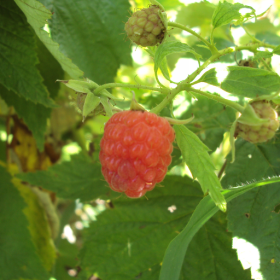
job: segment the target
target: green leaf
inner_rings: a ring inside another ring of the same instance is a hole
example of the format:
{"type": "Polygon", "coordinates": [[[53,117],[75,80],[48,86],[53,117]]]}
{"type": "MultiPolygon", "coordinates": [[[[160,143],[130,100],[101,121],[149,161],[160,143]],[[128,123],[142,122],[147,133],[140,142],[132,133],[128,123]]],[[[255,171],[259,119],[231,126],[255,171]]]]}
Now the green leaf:
{"type": "Polygon", "coordinates": [[[258,97],[262,95],[267,95],[271,93],[279,90],[280,86],[280,77],[275,72],[271,72],[266,70],[247,67],[229,66],[228,69],[229,72],[227,76],[221,84],[221,88],[233,94],[245,97],[254,98],[258,97]]]}
{"type": "Polygon", "coordinates": [[[77,257],[78,253],[78,249],[76,244],[69,243],[67,239],[61,239],[59,244],[57,260],[56,261],[54,271],[54,275],[55,279],[72,280],[73,280],[73,276],[69,276],[68,269],[74,268],[73,269],[77,268],[78,263],[78,259],[77,257]]]}
{"type": "MultiPolygon", "coordinates": [[[[174,176],[167,176],[162,184],[166,187],[157,188],[147,194],[148,200],[144,198],[133,200],[123,197],[112,200],[113,208],[105,211],[97,217],[97,222],[92,223],[85,233],[85,243],[80,255],[82,271],[80,276],[82,280],[96,271],[102,280],[126,280],[137,279],[158,280],[159,269],[166,247],[171,239],[176,237],[189,219],[191,214],[202,197],[202,193],[198,183],[186,177],[174,176]],[[150,248],[145,250],[142,248],[150,248]]],[[[198,235],[194,238],[189,251],[184,261],[184,268],[181,279],[199,279],[192,276],[199,272],[204,271],[200,276],[201,280],[211,279],[209,275],[215,274],[218,279],[227,279],[227,268],[230,264],[233,268],[232,274],[238,279],[246,279],[238,276],[243,275],[241,266],[236,257],[236,253],[231,248],[231,236],[226,231],[226,221],[224,212],[220,214],[202,228],[198,235]],[[216,270],[216,266],[222,269],[216,270]],[[226,259],[223,254],[227,255],[226,259]]]]}
{"type": "Polygon", "coordinates": [[[83,108],[83,116],[84,118],[91,112],[95,110],[100,103],[101,102],[100,97],[98,97],[91,93],[87,94],[83,108]]]}
{"type": "Polygon", "coordinates": [[[198,180],[203,190],[204,194],[208,192],[216,204],[222,211],[226,211],[226,203],[224,198],[221,192],[222,188],[219,180],[214,172],[215,168],[212,162],[211,158],[208,153],[208,147],[204,145],[196,135],[190,131],[184,126],[180,125],[181,126],[175,125],[174,127],[176,135],[176,140],[179,147],[182,153],[183,158],[190,170],[193,176],[193,178],[198,180]]]}
{"type": "MultiPolygon", "coordinates": [[[[189,221],[187,225],[183,230],[176,238],[172,240],[167,249],[163,262],[160,276],[160,280],[171,280],[169,279],[179,280],[179,277],[186,251],[192,239],[196,233],[218,210],[218,208],[210,198],[211,197],[207,196],[202,199],[196,208],[189,221]]],[[[236,188],[231,190],[227,190],[223,191],[225,197],[227,202],[228,202],[254,188],[274,183],[280,182],[280,178],[268,179],[253,183],[249,185],[236,188]]],[[[229,273],[230,278],[227,277],[222,279],[241,279],[239,278],[235,278],[229,273]]]]}
{"type": "MultiPolygon", "coordinates": [[[[164,9],[166,10],[170,9],[174,10],[177,6],[182,6],[183,4],[178,0],[172,0],[172,2],[169,0],[157,0],[162,6],[163,4],[164,9]]],[[[136,3],[138,8],[144,8],[148,7],[151,3],[149,0],[135,0],[136,3]]]]}
{"type": "Polygon", "coordinates": [[[257,60],[261,59],[270,58],[274,55],[273,54],[272,52],[264,51],[259,51],[257,52],[256,52],[253,58],[253,60],[257,60]]]}
{"type": "Polygon", "coordinates": [[[190,106],[185,110],[187,111],[180,117],[185,120],[193,115],[195,119],[188,125],[188,129],[189,129],[199,136],[200,140],[213,152],[218,148],[222,141],[224,133],[229,130],[231,124],[236,118],[235,112],[234,110],[206,97],[200,96],[194,93],[191,93],[198,99],[194,102],[192,101],[190,106]]]}
{"type": "Polygon", "coordinates": [[[181,8],[176,18],[176,22],[187,26],[191,28],[194,27],[200,27],[211,24],[211,21],[212,15],[215,9],[215,5],[206,1],[203,2],[193,3],[181,8]]]}
{"type": "Polygon", "coordinates": [[[251,7],[240,3],[231,4],[231,3],[224,1],[226,2],[219,2],[218,6],[214,12],[212,17],[212,21],[213,29],[217,28],[217,27],[231,23],[234,20],[238,20],[238,22],[242,21],[242,16],[239,12],[240,9],[245,8],[251,9],[253,11],[247,16],[255,14],[255,10],[251,7]]]}
{"type": "MultiPolygon", "coordinates": [[[[164,57],[164,58],[159,65],[159,67],[164,77],[168,80],[170,80],[170,78],[168,66],[166,57],[164,57]]],[[[145,50],[152,56],[153,59],[155,56],[155,54],[157,50],[157,47],[149,47],[145,50]]]]}
{"type": "Polygon", "coordinates": [[[202,82],[204,82],[212,85],[219,86],[219,84],[216,76],[217,72],[216,72],[215,68],[213,68],[204,73],[200,79],[197,81],[202,82]]]}
{"type": "Polygon", "coordinates": [[[251,271],[253,276],[257,274],[262,274],[264,280],[265,279],[278,280],[279,276],[280,265],[276,260],[280,258],[280,254],[276,244],[279,244],[280,238],[278,234],[280,221],[279,213],[277,213],[276,208],[279,204],[280,183],[252,190],[243,196],[239,197],[230,204],[228,215],[228,230],[232,232],[233,236],[242,241],[242,242],[236,245],[239,257],[244,263],[252,262],[251,271]],[[259,262],[254,263],[255,258],[251,258],[254,253],[256,258],[257,251],[259,255],[259,262]],[[245,247],[245,240],[247,244],[251,244],[254,246],[245,247]],[[246,254],[244,254],[244,250],[246,250],[246,254]]]}
{"type": "Polygon", "coordinates": [[[280,44],[280,38],[277,34],[270,32],[272,31],[266,31],[268,32],[261,33],[257,33],[255,36],[258,40],[263,41],[266,43],[267,43],[277,46],[280,44]]]}
{"type": "Polygon", "coordinates": [[[96,84],[93,82],[87,79],[86,81],[76,80],[58,80],[56,81],[61,82],[64,84],[68,87],[76,91],[76,92],[83,93],[91,94],[94,90],[94,89],[98,87],[98,84],[96,84]]]}
{"type": "Polygon", "coordinates": [[[35,251],[35,247],[31,239],[31,235],[28,229],[29,225],[26,217],[23,213],[23,209],[27,207],[19,192],[11,182],[11,175],[0,165],[0,176],[1,180],[0,197],[0,221],[3,226],[0,229],[1,242],[0,243],[0,259],[1,279],[4,280],[18,279],[20,278],[49,280],[49,276],[43,266],[41,261],[35,251]]]}
{"type": "Polygon", "coordinates": [[[228,140],[230,140],[231,154],[231,162],[232,164],[235,160],[235,137],[234,137],[236,129],[237,124],[237,120],[235,120],[232,125],[230,129],[230,136],[229,134],[230,139],[228,140]]]}
{"type": "Polygon", "coordinates": [[[60,49],[72,59],[84,72],[86,77],[100,84],[112,82],[121,64],[127,65],[131,65],[131,49],[129,40],[125,40],[124,29],[124,23],[129,15],[129,10],[130,6],[128,0],[106,0],[102,1],[96,0],[86,0],[80,1],[70,0],[60,0],[52,2],[53,17],[51,21],[51,32],[53,39],[59,43],[60,49]]]}
{"type": "Polygon", "coordinates": [[[1,34],[0,39],[1,51],[0,60],[1,70],[0,81],[7,89],[12,90],[20,96],[37,103],[39,103],[49,107],[54,107],[54,102],[49,98],[47,90],[43,84],[43,80],[36,66],[38,61],[36,52],[35,37],[25,17],[13,1],[1,1],[0,6],[0,24],[1,34]]]}
{"type": "MultiPolygon", "coordinates": [[[[202,56],[200,61],[205,61],[211,57],[211,51],[208,49],[200,47],[201,43],[202,42],[197,42],[190,46],[194,49],[194,50],[202,56]]],[[[235,47],[235,44],[227,39],[220,38],[218,37],[214,37],[215,45],[218,50],[222,50],[222,49],[230,47],[235,47]]],[[[237,58],[237,60],[242,58],[242,53],[240,52],[230,53],[226,55],[219,58],[219,60],[217,60],[213,63],[218,62],[216,63],[225,62],[235,62],[237,58]]],[[[192,58],[192,56],[190,53],[186,53],[183,57],[192,58]]]]}
{"type": "Polygon", "coordinates": [[[43,151],[44,147],[45,139],[44,135],[47,127],[47,120],[50,116],[51,112],[51,109],[44,106],[40,104],[36,104],[21,97],[16,94],[12,91],[9,91],[0,84],[0,95],[8,106],[13,106],[15,110],[19,117],[23,119],[25,123],[31,131],[33,136],[36,141],[37,146],[40,151],[43,151]]]}
{"type": "Polygon", "coordinates": [[[109,102],[110,102],[108,98],[103,96],[101,96],[100,99],[102,105],[105,111],[106,115],[106,116],[111,117],[113,114],[112,109],[109,102]]]}
{"type": "MultiPolygon", "coordinates": [[[[252,274],[261,273],[263,278],[275,280],[278,278],[278,272],[280,268],[279,262],[273,263],[273,259],[277,260],[279,257],[279,251],[274,244],[280,244],[279,229],[280,217],[276,210],[280,200],[279,182],[277,185],[270,186],[252,190],[228,204],[228,227],[235,237],[245,240],[257,248],[260,256],[259,262],[251,268],[252,274]]],[[[241,139],[236,142],[236,158],[234,163],[227,166],[225,171],[225,175],[222,181],[223,186],[227,188],[241,183],[259,180],[269,177],[278,176],[280,173],[280,163],[279,159],[280,147],[280,143],[279,139],[273,140],[266,143],[255,145],[241,139]]],[[[244,241],[242,245],[237,247],[239,258],[246,263],[250,260],[241,253],[244,251],[244,241]]],[[[245,249],[249,256],[257,253],[251,248],[245,249]]]]}
{"type": "Polygon", "coordinates": [[[44,84],[47,88],[50,94],[51,98],[56,98],[59,90],[60,88],[60,84],[55,81],[58,79],[62,79],[64,76],[64,72],[59,63],[58,62],[49,51],[41,41],[40,41],[37,36],[37,54],[39,59],[39,63],[37,66],[44,80],[43,82],[44,84]]]}
{"type": "Polygon", "coordinates": [[[274,54],[280,55],[280,45],[278,45],[273,51],[274,54]]]}
{"type": "Polygon", "coordinates": [[[179,176],[166,176],[165,180],[161,183],[166,187],[157,188],[152,191],[147,193],[148,200],[144,198],[133,200],[123,196],[113,200],[113,208],[105,211],[98,216],[97,221],[91,224],[89,229],[85,231],[85,243],[80,255],[82,271],[79,279],[85,279],[95,272],[104,280],[129,280],[133,279],[141,272],[146,270],[152,266],[161,262],[166,247],[172,238],[177,235],[176,231],[181,230],[184,226],[189,218],[191,213],[202,197],[202,193],[197,183],[191,181],[188,177],[183,178],[179,176]],[[167,209],[175,205],[177,209],[172,213],[167,209]],[[143,250],[143,248],[149,248],[149,250],[143,250]]]}
{"type": "Polygon", "coordinates": [[[173,145],[173,150],[171,155],[172,159],[172,161],[170,165],[169,164],[168,168],[170,171],[173,167],[182,163],[182,155],[180,150],[176,142],[174,142],[173,145]]]}
{"type": "Polygon", "coordinates": [[[76,65],[72,63],[70,59],[66,57],[63,53],[59,51],[59,45],[51,39],[49,35],[43,28],[52,15],[52,13],[48,10],[39,2],[35,0],[15,0],[16,3],[26,16],[28,22],[32,27],[39,38],[54,57],[60,64],[64,71],[68,73],[71,77],[75,79],[79,79],[84,74],[76,65]]]}
{"type": "Polygon", "coordinates": [[[192,49],[192,48],[185,44],[177,41],[169,41],[162,43],[157,49],[154,59],[154,72],[157,80],[159,84],[161,84],[158,79],[157,73],[158,69],[163,61],[167,55],[175,53],[182,53],[189,52],[193,54],[196,58],[199,62],[199,60],[201,56],[192,49]]]}
{"type": "Polygon", "coordinates": [[[255,34],[259,33],[264,34],[267,32],[271,32],[277,33],[277,26],[276,26],[266,17],[262,17],[257,20],[253,22],[249,22],[244,24],[244,27],[248,30],[250,34],[255,34]]]}
{"type": "Polygon", "coordinates": [[[90,201],[94,199],[101,198],[109,199],[112,196],[119,196],[119,193],[113,192],[108,188],[101,172],[101,167],[99,163],[93,163],[89,157],[83,154],[73,155],[70,162],[64,162],[60,164],[56,164],[45,171],[39,171],[32,173],[22,173],[17,175],[18,178],[31,184],[32,185],[39,186],[57,193],[57,196],[66,199],[79,199],[82,201],[90,201]]]}
{"type": "Polygon", "coordinates": [[[27,205],[23,211],[28,220],[30,233],[36,249],[37,254],[39,255],[42,261],[43,265],[47,271],[51,271],[53,265],[54,265],[56,257],[56,249],[51,238],[55,237],[54,233],[58,228],[59,223],[55,207],[52,203],[51,199],[48,193],[42,191],[38,189],[32,189],[23,184],[17,179],[13,179],[12,181],[14,185],[19,191],[24,200],[27,205]],[[48,206],[48,212],[46,216],[46,206],[48,206]],[[50,227],[49,221],[52,221],[50,227]],[[53,212],[50,211],[51,208],[53,212]]]}
{"type": "MultiPolygon", "coordinates": [[[[211,29],[211,21],[212,15],[215,9],[215,5],[206,1],[202,1],[204,2],[193,3],[189,4],[188,5],[183,7],[179,10],[177,15],[176,18],[176,22],[182,24],[191,28],[195,27],[199,27],[200,29],[200,35],[203,37],[208,37],[211,29]]],[[[171,32],[173,33],[175,32],[180,34],[181,30],[179,29],[175,30],[171,32]]]]}

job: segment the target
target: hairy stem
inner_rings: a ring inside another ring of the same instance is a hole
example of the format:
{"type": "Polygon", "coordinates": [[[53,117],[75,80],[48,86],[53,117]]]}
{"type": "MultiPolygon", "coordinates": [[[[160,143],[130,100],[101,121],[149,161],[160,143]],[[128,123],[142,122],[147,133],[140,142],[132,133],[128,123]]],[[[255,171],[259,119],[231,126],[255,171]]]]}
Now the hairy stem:
{"type": "Polygon", "coordinates": [[[153,87],[141,85],[126,84],[122,83],[107,83],[109,84],[105,84],[96,88],[93,93],[97,95],[99,93],[103,90],[109,88],[120,87],[133,88],[140,89],[140,88],[149,90],[161,92],[161,93],[165,94],[170,91],[168,90],[170,89],[162,88],[153,87]]]}
{"type": "MultiPolygon", "coordinates": [[[[229,47],[217,52],[208,59],[198,68],[184,80],[180,82],[176,88],[171,90],[169,89],[169,93],[167,93],[167,96],[162,100],[163,101],[150,111],[157,114],[169,104],[177,94],[183,90],[190,91],[191,85],[190,83],[208,66],[216,60],[225,55],[234,52],[234,51],[247,50],[254,52],[260,47],[274,48],[276,47],[265,43],[254,42],[249,44],[237,47],[229,47]]],[[[233,108],[240,112],[243,112],[243,107],[235,102],[219,97],[209,94],[208,98],[211,98],[225,105],[233,108]]],[[[197,90],[192,88],[191,91],[196,92],[197,90]]]]}
{"type": "Polygon", "coordinates": [[[194,31],[191,29],[181,24],[173,22],[168,22],[168,26],[175,27],[183,30],[186,31],[191,34],[195,36],[208,46],[211,51],[212,53],[212,51],[216,52],[218,51],[214,45],[212,45],[206,40],[194,31]]]}
{"type": "Polygon", "coordinates": [[[191,91],[200,95],[205,96],[210,99],[214,100],[226,106],[228,106],[240,112],[241,114],[244,110],[244,107],[233,101],[229,100],[217,95],[212,94],[202,91],[192,88],[188,88],[187,92],[188,91],[191,91]]]}
{"type": "Polygon", "coordinates": [[[179,92],[183,90],[182,85],[178,85],[175,89],[169,89],[169,93],[167,95],[162,101],[162,102],[152,109],[150,112],[157,114],[167,106],[174,98],[179,92]]]}
{"type": "Polygon", "coordinates": [[[259,60],[262,62],[260,63],[264,63],[263,64],[267,69],[267,70],[272,72],[272,71],[271,67],[267,64],[266,60],[264,58],[259,60]]]}
{"type": "Polygon", "coordinates": [[[208,66],[213,62],[219,58],[220,57],[226,54],[234,52],[234,49],[232,48],[226,48],[213,55],[208,59],[198,68],[190,75],[184,80],[180,82],[188,84],[192,82],[196,77],[198,75],[208,66]]]}

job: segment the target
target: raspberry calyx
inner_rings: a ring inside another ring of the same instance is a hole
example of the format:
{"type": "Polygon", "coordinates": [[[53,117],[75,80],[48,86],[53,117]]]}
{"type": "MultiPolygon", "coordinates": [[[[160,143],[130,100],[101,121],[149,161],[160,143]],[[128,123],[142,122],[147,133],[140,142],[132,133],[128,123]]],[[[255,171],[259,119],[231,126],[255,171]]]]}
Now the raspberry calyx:
{"type": "Polygon", "coordinates": [[[174,130],[165,118],[160,117],[153,113],[145,111],[123,111],[113,115],[106,124],[104,130],[104,134],[100,144],[101,148],[99,157],[102,167],[102,174],[112,190],[119,192],[124,192],[128,197],[135,198],[142,197],[148,191],[152,190],[156,184],[162,181],[167,173],[167,169],[172,160],[171,155],[173,148],[172,143],[175,138],[175,134],[174,130]]]}
{"type": "Polygon", "coordinates": [[[260,143],[265,142],[273,138],[275,134],[279,127],[279,122],[277,113],[273,108],[270,102],[263,100],[259,101],[251,102],[250,106],[253,108],[254,112],[258,118],[267,120],[267,122],[261,123],[250,124],[245,122],[238,121],[236,126],[235,133],[235,137],[240,137],[252,143],[260,143]]]}

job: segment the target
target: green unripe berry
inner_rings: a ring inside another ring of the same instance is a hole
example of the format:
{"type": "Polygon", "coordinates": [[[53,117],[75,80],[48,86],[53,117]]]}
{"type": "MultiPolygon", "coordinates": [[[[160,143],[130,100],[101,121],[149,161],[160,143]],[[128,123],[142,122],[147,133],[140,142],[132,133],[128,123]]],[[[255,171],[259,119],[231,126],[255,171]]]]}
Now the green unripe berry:
{"type": "Polygon", "coordinates": [[[159,15],[162,11],[157,5],[153,5],[148,8],[143,9],[134,13],[125,24],[125,30],[127,34],[128,38],[138,45],[145,47],[148,46],[154,46],[162,42],[166,29],[159,15]]]}
{"type": "Polygon", "coordinates": [[[252,143],[260,143],[265,142],[269,140],[275,136],[275,134],[279,127],[279,123],[278,116],[277,112],[273,109],[271,105],[268,101],[263,100],[261,101],[256,101],[250,104],[254,110],[257,116],[262,119],[269,119],[269,122],[261,124],[254,125],[250,125],[242,123],[237,122],[235,133],[235,135],[244,139],[252,143]]]}

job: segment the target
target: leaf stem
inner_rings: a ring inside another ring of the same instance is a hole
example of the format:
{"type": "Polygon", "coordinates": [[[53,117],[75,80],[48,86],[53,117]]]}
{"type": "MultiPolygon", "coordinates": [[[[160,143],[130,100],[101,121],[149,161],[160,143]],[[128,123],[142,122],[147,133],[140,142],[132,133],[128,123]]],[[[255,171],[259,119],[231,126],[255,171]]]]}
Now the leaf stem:
{"type": "Polygon", "coordinates": [[[245,108],[237,103],[233,101],[229,100],[217,95],[212,94],[202,91],[189,87],[187,91],[191,91],[200,95],[205,96],[208,98],[216,101],[223,104],[223,105],[228,106],[240,112],[241,113],[243,112],[245,108]]]}
{"type": "Polygon", "coordinates": [[[191,29],[181,24],[174,22],[168,22],[168,26],[175,27],[183,30],[186,31],[191,34],[195,36],[199,39],[205,44],[206,44],[213,54],[214,51],[214,53],[218,51],[214,45],[212,45],[206,40],[194,31],[191,29]]]}
{"type": "Polygon", "coordinates": [[[180,82],[182,83],[186,83],[188,84],[192,82],[196,77],[198,75],[209,65],[220,57],[226,54],[234,52],[234,49],[232,48],[226,48],[213,55],[208,59],[198,68],[190,75],[184,80],[180,82]]]}
{"type": "Polygon", "coordinates": [[[121,87],[132,88],[140,89],[140,88],[149,90],[161,92],[161,93],[165,94],[170,91],[168,90],[170,89],[162,88],[153,87],[141,85],[126,84],[122,83],[107,83],[109,84],[105,84],[96,88],[93,93],[96,95],[102,91],[103,90],[109,88],[121,87]]]}
{"type": "MultiPolygon", "coordinates": [[[[179,83],[176,88],[172,89],[163,89],[167,95],[162,101],[162,102],[150,111],[157,114],[169,104],[177,94],[183,90],[197,92],[198,90],[191,88],[191,82],[208,66],[215,61],[226,54],[233,53],[234,51],[247,50],[254,52],[260,47],[265,47],[274,49],[276,47],[262,42],[255,42],[240,46],[234,47],[229,47],[219,51],[213,55],[208,59],[198,68],[184,80],[179,83]]],[[[207,97],[215,100],[225,105],[233,108],[240,112],[243,112],[243,107],[235,102],[216,96],[209,94],[207,97]]],[[[200,92],[206,96],[204,92],[200,92]]]]}
{"type": "Polygon", "coordinates": [[[260,59],[261,63],[263,63],[263,64],[267,69],[267,70],[272,72],[272,71],[271,67],[267,64],[265,59],[263,58],[264,59],[260,59]]]}
{"type": "Polygon", "coordinates": [[[182,85],[179,84],[175,89],[169,89],[168,88],[169,92],[166,97],[162,100],[163,101],[151,110],[149,111],[156,114],[157,114],[167,106],[179,92],[183,90],[182,85]]]}

